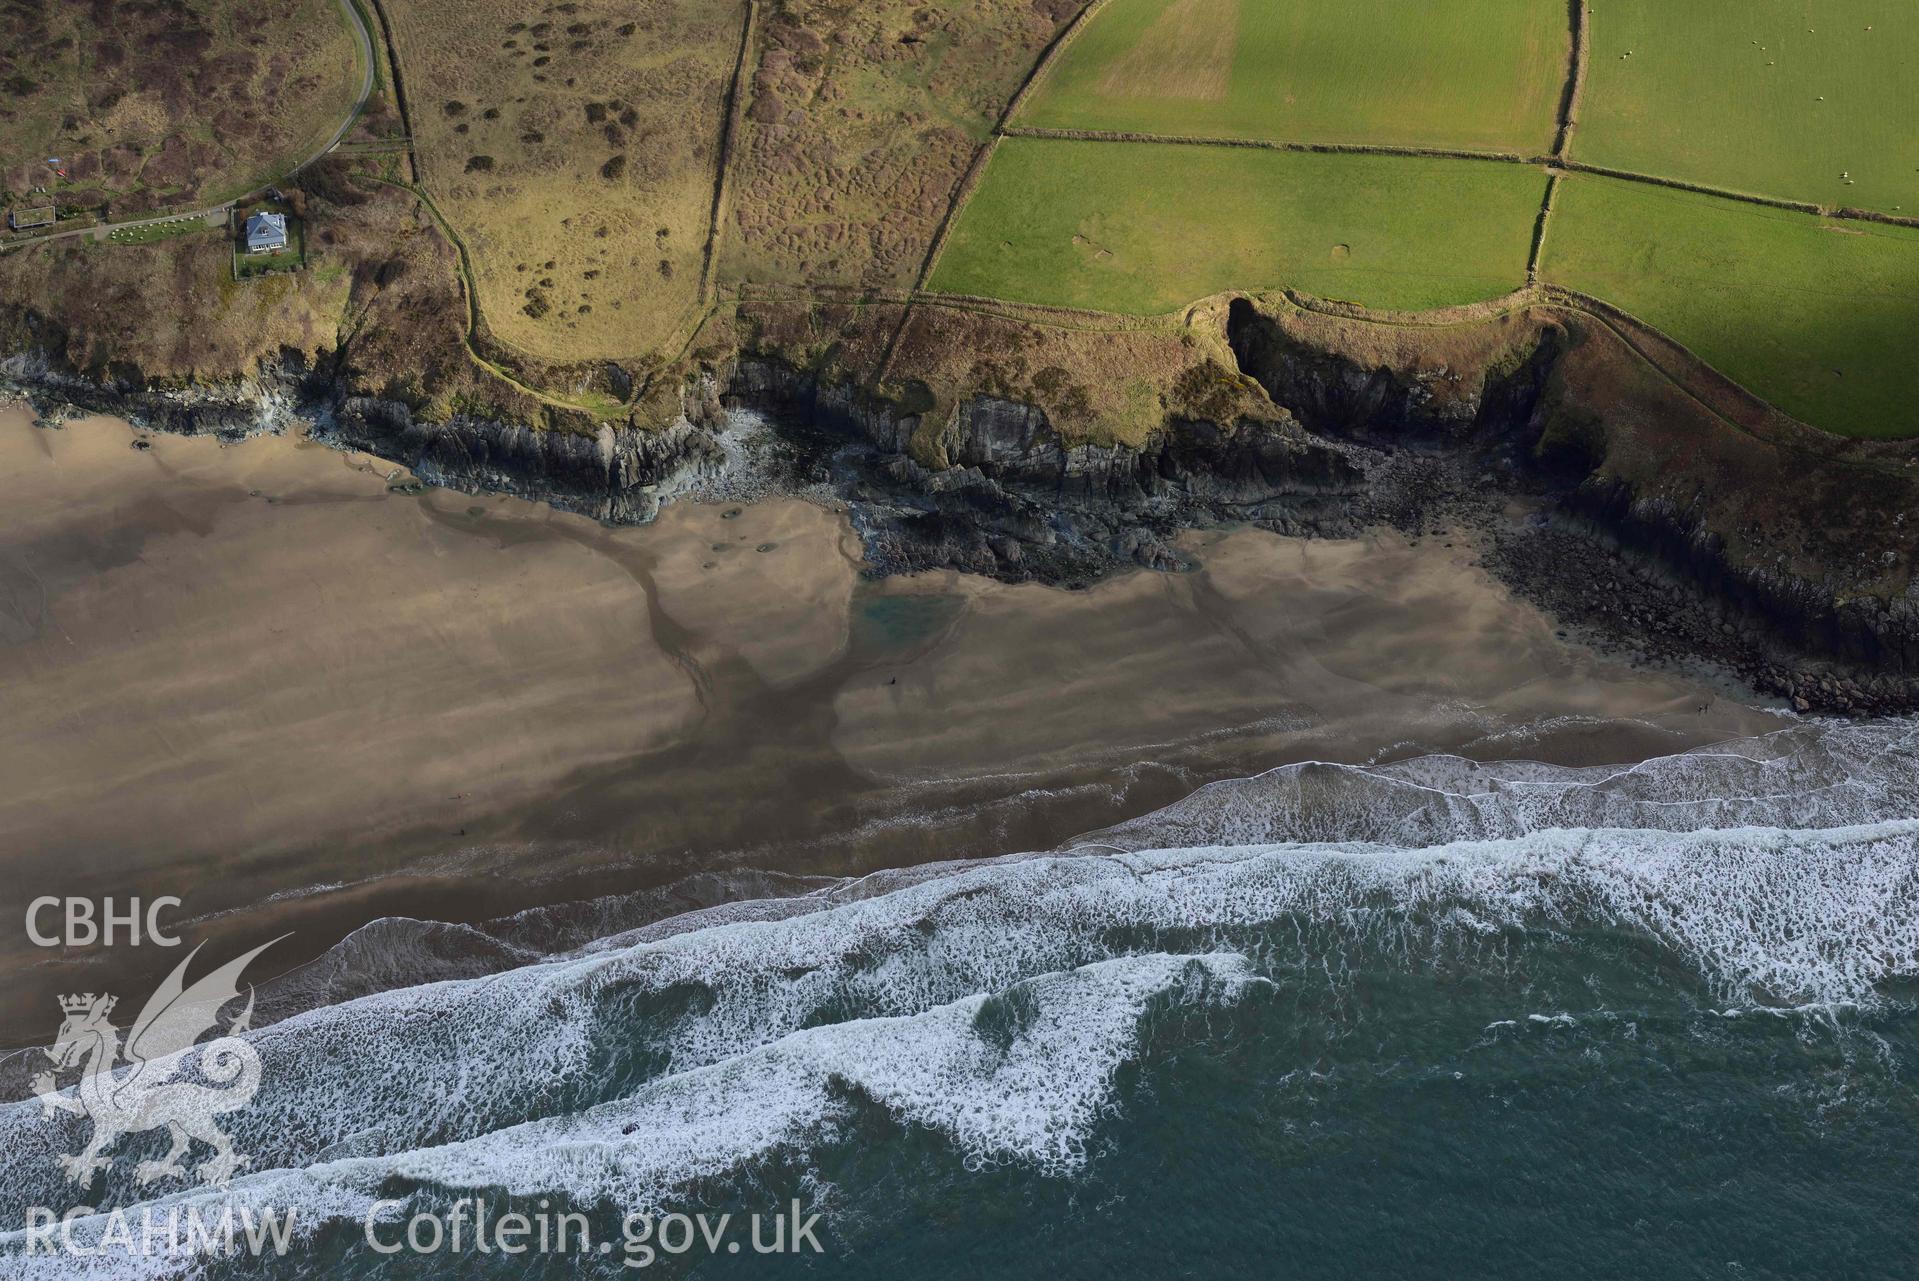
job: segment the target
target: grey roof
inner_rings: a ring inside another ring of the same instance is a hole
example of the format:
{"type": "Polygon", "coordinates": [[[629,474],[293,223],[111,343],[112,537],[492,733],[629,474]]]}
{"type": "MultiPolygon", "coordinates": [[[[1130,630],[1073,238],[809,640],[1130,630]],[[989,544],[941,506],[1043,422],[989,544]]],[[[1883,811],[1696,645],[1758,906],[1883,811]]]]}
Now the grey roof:
{"type": "Polygon", "coordinates": [[[246,252],[251,253],[275,253],[286,246],[286,218],[276,213],[256,213],[246,223],[246,252]]]}

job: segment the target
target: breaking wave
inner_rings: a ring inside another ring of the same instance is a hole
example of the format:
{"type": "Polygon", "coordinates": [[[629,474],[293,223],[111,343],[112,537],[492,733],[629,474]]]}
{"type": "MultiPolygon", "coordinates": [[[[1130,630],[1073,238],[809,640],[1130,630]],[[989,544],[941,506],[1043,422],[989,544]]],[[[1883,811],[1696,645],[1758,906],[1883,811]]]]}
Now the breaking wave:
{"type": "MultiPolygon", "coordinates": [[[[1798,726],[1773,735],[1608,770],[1428,757],[1379,768],[1308,763],[1202,789],[1172,807],[1046,852],[901,870],[661,920],[560,952],[488,953],[501,972],[414,985],[309,1010],[251,1034],[264,1066],[261,1092],[231,1127],[253,1166],[226,1191],[183,1191],[168,1199],[300,1206],[308,1224],[356,1218],[398,1185],[426,1198],[479,1188],[635,1209],[668,1204],[677,1189],[779,1154],[797,1160],[839,1140],[869,1109],[938,1138],[965,1169],[1007,1162],[1046,1178],[1078,1178],[1124,1105],[1116,1081],[1125,1070],[1148,1071],[1154,1021],[1171,1012],[1290,1010],[1300,1044],[1382,1017],[1354,995],[1398,975],[1469,976],[1531,1006],[1471,1021],[1471,1038],[1577,1025],[1570,1003],[1591,1000],[1597,972],[1615,1004],[1666,1013],[1633,1020],[1671,1026],[1718,1005],[1822,1012],[1875,1009],[1919,976],[1919,731],[1908,725],[1798,726]]],[[[83,1125],[45,1119],[31,1101],[0,1107],[0,1222],[21,1223],[26,1206],[74,1204],[53,1159],[77,1149],[83,1125]]],[[[140,1202],[123,1160],[91,1205],[140,1202]]],[[[1194,1034],[1225,1039],[1257,1035],[1231,1016],[1194,1034]]],[[[68,1276],[76,1261],[12,1260],[68,1276]]]]}
{"type": "Polygon", "coordinates": [[[1188,845],[1360,840],[1413,848],[1472,839],[1503,839],[1555,828],[1613,828],[1679,832],[1731,827],[1826,828],[1919,815],[1919,727],[1908,721],[1849,726],[1802,724],[1772,734],[1653,759],[1635,765],[1568,768],[1527,761],[1483,763],[1452,755],[1429,755],[1381,767],[1310,762],[1279,768],[1254,778],[1213,784],[1160,811],[1073,842],[1133,849],[1188,845]]]}

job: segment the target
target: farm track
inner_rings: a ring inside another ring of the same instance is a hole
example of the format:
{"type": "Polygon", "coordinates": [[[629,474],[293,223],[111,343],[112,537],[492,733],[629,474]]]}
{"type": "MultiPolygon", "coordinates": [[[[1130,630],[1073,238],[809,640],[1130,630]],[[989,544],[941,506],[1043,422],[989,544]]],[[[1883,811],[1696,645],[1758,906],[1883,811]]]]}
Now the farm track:
{"type": "Polygon", "coordinates": [[[399,58],[392,36],[392,24],[381,0],[364,0],[379,28],[397,108],[406,137],[405,153],[411,182],[398,182],[380,177],[371,180],[408,191],[421,203],[456,253],[456,270],[467,309],[467,321],[462,334],[462,344],[469,358],[482,370],[537,401],[567,410],[584,411],[585,407],[550,395],[525,383],[481,353],[478,342],[484,323],[467,245],[420,185],[417,155],[412,144],[414,131],[399,58]]]}
{"type": "Polygon", "coordinates": [[[1854,452],[1812,448],[1800,440],[1782,439],[1779,433],[1760,430],[1705,395],[1699,390],[1701,381],[1715,387],[1720,394],[1744,403],[1757,413],[1774,415],[1791,422],[1799,421],[1734,380],[1662,330],[1607,301],[1563,286],[1549,285],[1541,289],[1543,305],[1580,314],[1605,327],[1641,362],[1709,413],[1740,433],[1822,466],[1832,466],[1902,478],[1909,476],[1907,461],[1882,461],[1871,457],[1867,451],[1872,443],[1856,439],[1853,444],[1866,447],[1854,452]],[[1670,347],[1685,368],[1678,370],[1648,349],[1647,335],[1670,347]]]}
{"type": "MultiPolygon", "coordinates": [[[[1786,423],[1803,424],[1730,377],[1658,327],[1609,302],[1561,285],[1531,283],[1499,299],[1422,312],[1388,312],[1322,299],[1287,287],[1274,295],[1301,312],[1392,328],[1439,330],[1486,323],[1533,309],[1579,315],[1612,333],[1632,357],[1713,416],[1744,435],[1815,461],[1881,475],[1906,476],[1905,461],[1883,461],[1871,456],[1874,442],[1856,440],[1852,451],[1817,450],[1789,433],[1754,425],[1771,415],[1786,423]],[[1740,405],[1744,412],[1733,412],[1725,401],[1740,405]]],[[[1182,322],[1195,308],[1234,294],[1215,295],[1160,316],[1126,316],[1071,307],[1011,302],[996,297],[891,289],[861,290],[846,286],[758,286],[740,293],[738,301],[867,307],[881,305],[920,307],[994,317],[1027,325],[1076,332],[1152,331],[1182,322]]]]}
{"type": "MultiPolygon", "coordinates": [[[[517,391],[554,408],[601,417],[598,409],[544,390],[520,379],[515,372],[491,359],[481,347],[482,336],[497,347],[511,347],[486,325],[470,251],[465,241],[423,187],[417,153],[413,145],[414,129],[391,19],[382,0],[366,0],[379,26],[398,110],[406,136],[405,152],[411,181],[401,182],[376,177],[369,180],[406,190],[420,202],[455,253],[457,275],[466,307],[466,322],[460,339],[467,356],[478,368],[517,391]]],[[[756,0],[747,0],[747,23],[752,23],[756,0]]],[[[709,262],[717,251],[715,243],[708,241],[709,262]]]]}
{"type": "MultiPolygon", "coordinates": [[[[342,142],[357,120],[376,87],[378,62],[371,33],[354,0],[337,0],[340,10],[346,17],[356,39],[364,69],[361,86],[355,101],[336,130],[326,142],[273,181],[277,182],[298,173],[326,155],[342,142]]],[[[251,193],[243,193],[234,199],[200,209],[183,212],[175,211],[138,219],[96,224],[31,238],[0,243],[0,252],[78,237],[104,240],[115,231],[145,227],[184,218],[210,219],[215,215],[229,211],[251,193]]]]}
{"type": "MultiPolygon", "coordinates": [[[[1135,327],[1146,320],[1072,308],[1010,303],[1002,299],[929,291],[927,285],[960,214],[978,186],[1002,138],[1236,148],[1310,154],[1372,156],[1522,165],[1542,168],[1549,176],[1529,248],[1524,304],[1556,306],[1589,316],[1615,333],[1638,357],[1721,418],[1747,429],[1689,386],[1700,369],[1758,405],[1766,402],[1718,372],[1669,336],[1611,304],[1541,280],[1540,272],[1557,194],[1566,174],[1581,173],[1829,219],[1919,228],[1919,217],[1831,207],[1582,162],[1569,155],[1585,86],[1592,37],[1585,0],[1569,0],[1570,49],[1551,154],[1378,144],[1208,137],[1015,125],[1014,119],[1074,38],[1083,32],[1109,0],[1090,0],[1052,39],[1006,104],[949,198],[913,286],[900,290],[807,285],[741,288],[737,299],[900,306],[902,312],[877,365],[875,381],[883,381],[915,307],[928,306],[1012,317],[1026,322],[1092,331],[1135,327]],[[1639,329],[1654,335],[1698,368],[1676,373],[1631,335],[1639,329]]],[[[421,187],[402,70],[382,0],[336,0],[355,34],[365,69],[358,98],[330,139],[282,176],[292,176],[341,146],[380,81],[383,57],[406,139],[387,149],[406,152],[412,182],[380,181],[412,191],[454,247],[468,314],[463,345],[480,368],[545,404],[584,413],[592,409],[529,385],[482,353],[478,340],[486,330],[467,246],[421,187]]],[[[718,267],[730,188],[730,160],[744,106],[744,84],[759,28],[759,0],[746,0],[740,41],[728,90],[698,302],[682,356],[724,300],[718,267]]],[[[75,237],[108,238],[112,232],[195,218],[212,219],[240,202],[236,200],[198,210],[95,225],[0,244],[0,252],[75,237]]],[[[1389,315],[1362,310],[1356,319],[1396,324],[1389,315]]]]}
{"type": "Polygon", "coordinates": [[[466,303],[467,320],[462,339],[467,354],[480,368],[517,390],[547,405],[571,411],[594,414],[592,407],[558,397],[522,381],[507,369],[487,357],[480,348],[479,339],[484,327],[477,286],[472,269],[470,253],[464,240],[421,186],[380,178],[370,179],[411,193],[429,213],[445,238],[455,250],[458,276],[466,303]]]}
{"type": "Polygon", "coordinates": [[[1813,462],[1895,477],[1907,477],[1907,459],[1887,461],[1872,456],[1878,445],[1899,443],[1848,439],[1848,449],[1813,448],[1795,433],[1763,426],[1770,419],[1816,432],[1727,375],[1658,327],[1608,301],[1558,284],[1529,285],[1501,298],[1432,312],[1398,313],[1374,311],[1353,304],[1322,299],[1288,287],[1277,292],[1287,305],[1301,312],[1390,328],[1439,329],[1484,324],[1534,309],[1580,316],[1610,331],[1632,357],[1714,417],[1744,435],[1813,462]]]}

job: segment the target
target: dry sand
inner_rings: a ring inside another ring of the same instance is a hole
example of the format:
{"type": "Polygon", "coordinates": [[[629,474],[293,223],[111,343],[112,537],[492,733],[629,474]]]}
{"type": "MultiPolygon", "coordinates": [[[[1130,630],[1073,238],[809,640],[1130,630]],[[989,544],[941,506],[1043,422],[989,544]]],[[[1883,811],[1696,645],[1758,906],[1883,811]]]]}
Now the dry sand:
{"type": "Polygon", "coordinates": [[[1630,759],[1776,726],[1776,718],[1675,675],[1637,671],[1573,646],[1443,541],[1296,542],[1249,530],[1191,536],[1205,569],[1183,577],[1138,573],[1078,593],[937,574],[873,584],[860,578],[857,543],[840,516],[797,501],[672,507],[654,527],[617,530],[514,500],[391,490],[391,465],[286,438],[220,443],[150,436],[103,418],[45,430],[11,407],[0,412],[0,834],[9,874],[0,950],[0,1045],[37,1040],[61,990],[143,982],[178,958],[154,949],[60,956],[26,946],[20,910],[35,895],[179,895],[216,951],[293,928],[281,964],[315,954],[364,921],[393,912],[455,919],[660,882],[700,868],[762,866],[835,874],[921,859],[1040,848],[1174,799],[1198,783],[1308,757],[1362,761],[1438,749],[1577,762],[1630,759]]]}

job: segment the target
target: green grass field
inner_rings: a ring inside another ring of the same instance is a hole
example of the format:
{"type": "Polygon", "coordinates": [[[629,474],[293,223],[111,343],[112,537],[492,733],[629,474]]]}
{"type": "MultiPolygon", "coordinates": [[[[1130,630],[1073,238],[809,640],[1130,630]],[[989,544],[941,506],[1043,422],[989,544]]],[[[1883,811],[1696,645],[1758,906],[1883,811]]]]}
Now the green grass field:
{"type": "Polygon", "coordinates": [[[1417,5],[1401,0],[1342,0],[1338,3],[1260,0],[1110,0],[1061,53],[1014,123],[1033,126],[1289,141],[1394,144],[1537,153],[1550,150],[1570,50],[1570,21],[1565,0],[1463,0],[1417,5]]]}
{"type": "Polygon", "coordinates": [[[1613,303],[1658,328],[1755,393],[1810,424],[1848,435],[1882,437],[1911,436],[1919,389],[1919,365],[1912,356],[1919,333],[1919,231],[1857,222],[1845,223],[1628,182],[1574,174],[1559,193],[1543,264],[1547,278],[1613,303]]]}
{"type": "Polygon", "coordinates": [[[933,290],[1135,314],[1162,313],[1219,290],[1286,286],[1382,309],[1422,309],[1494,298],[1523,284],[1531,233],[1546,179],[1532,168],[1483,162],[1294,153],[1246,148],[1008,138],[996,150],[979,188],[963,211],[929,284],[933,290]]]}
{"type": "Polygon", "coordinates": [[[1738,5],[1660,0],[1603,0],[1591,15],[1592,48],[1587,83],[1571,155],[1582,161],[1825,205],[1919,213],[1919,7],[1873,0],[1750,0],[1738,5]]]}

